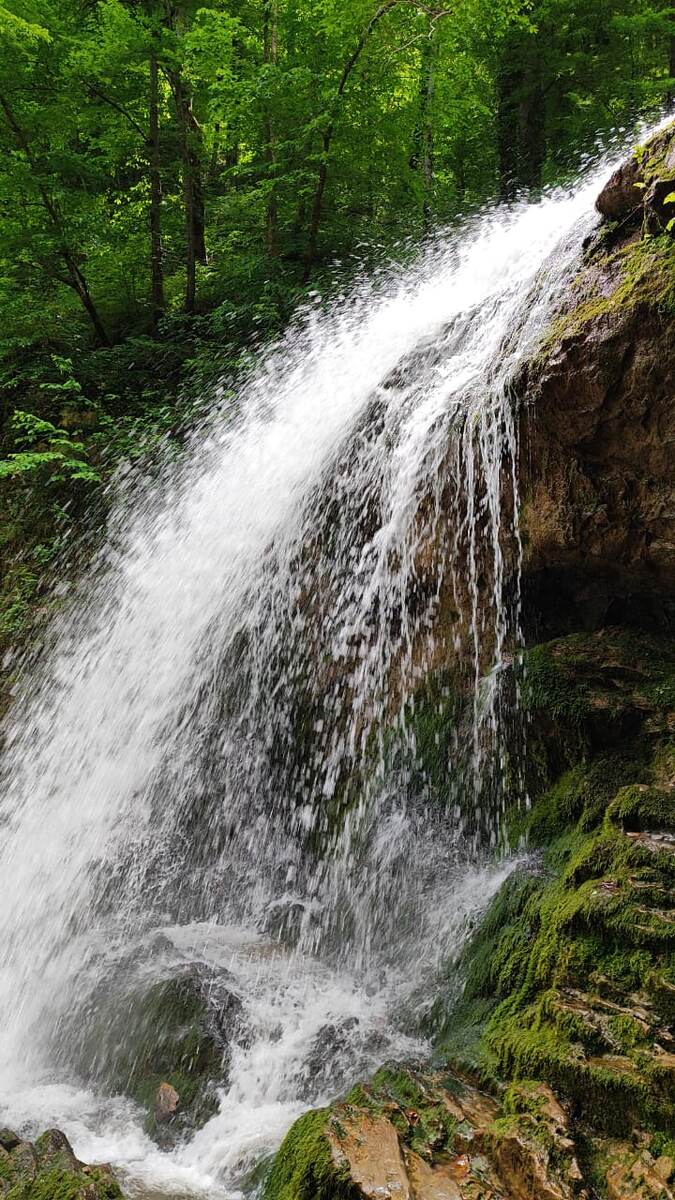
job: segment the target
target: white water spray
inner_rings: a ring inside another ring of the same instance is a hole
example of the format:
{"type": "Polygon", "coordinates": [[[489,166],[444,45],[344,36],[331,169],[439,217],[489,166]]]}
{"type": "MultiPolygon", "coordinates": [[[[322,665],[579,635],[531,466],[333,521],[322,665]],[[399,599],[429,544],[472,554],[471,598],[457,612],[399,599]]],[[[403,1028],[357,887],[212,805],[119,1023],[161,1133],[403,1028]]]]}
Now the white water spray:
{"type": "Polygon", "coordinates": [[[508,212],[496,210],[425,254],[402,280],[371,283],[298,323],[237,392],[236,399],[153,488],[132,490],[113,515],[109,549],[57,629],[57,648],[12,712],[7,733],[0,868],[0,1086],[6,1121],[62,1125],[83,1157],[110,1159],[125,1171],[131,1193],[142,1184],[166,1194],[238,1195],[247,1171],[276,1145],[295,1115],[387,1057],[422,1051],[411,1015],[473,914],[495,891],[511,867],[472,866],[465,831],[492,827],[494,813],[462,811],[460,760],[472,766],[477,805],[496,738],[495,672],[518,641],[517,435],[509,384],[537,344],[592,221],[597,176],[576,191],[508,212]],[[160,930],[164,940],[150,967],[160,979],[182,964],[198,962],[230,973],[247,1012],[248,1038],[235,1046],[219,1111],[192,1140],[165,1154],[152,1146],[130,1101],[107,1098],[79,1077],[69,1021],[125,959],[140,962],[160,930]],[[466,739],[440,766],[445,792],[418,769],[421,706],[442,717],[462,670],[473,677],[475,708],[466,739]],[[327,1029],[338,1031],[328,1079],[310,1063],[327,1029]],[[431,700],[419,691],[431,677],[441,681],[431,700]]]}

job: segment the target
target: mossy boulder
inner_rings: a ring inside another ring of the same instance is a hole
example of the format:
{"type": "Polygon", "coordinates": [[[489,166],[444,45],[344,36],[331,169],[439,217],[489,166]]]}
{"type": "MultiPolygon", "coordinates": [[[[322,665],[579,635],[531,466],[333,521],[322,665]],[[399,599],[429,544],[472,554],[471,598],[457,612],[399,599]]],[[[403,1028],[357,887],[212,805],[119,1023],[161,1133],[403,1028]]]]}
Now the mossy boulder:
{"type": "Polygon", "coordinates": [[[516,1200],[573,1200],[581,1176],[566,1114],[547,1087],[532,1084],[511,1091],[502,1104],[456,1074],[429,1074],[392,1063],[330,1108],[307,1113],[292,1128],[275,1159],[263,1189],[264,1200],[478,1200],[489,1197],[516,1200]]]}
{"type": "Polygon", "coordinates": [[[172,977],[156,984],[138,998],[137,1022],[133,1036],[125,1040],[123,1062],[118,1062],[118,1070],[125,1075],[124,1089],[144,1106],[148,1112],[147,1129],[162,1144],[171,1143],[182,1130],[199,1128],[217,1109],[217,1088],[227,1083],[232,1041],[246,1036],[242,1002],[232,989],[229,978],[215,975],[200,964],[191,964],[172,977]],[[175,1093],[175,1106],[162,1106],[159,1101],[161,1085],[168,1085],[175,1093]]]}
{"type": "Polygon", "coordinates": [[[92,1072],[111,1090],[125,1093],[138,1101],[147,1112],[146,1129],[161,1145],[171,1145],[184,1131],[198,1129],[218,1108],[218,1088],[227,1082],[233,1042],[244,1042],[247,1036],[243,1006],[227,971],[215,972],[199,962],[174,967],[171,974],[147,985],[137,980],[120,994],[94,998],[86,1020],[87,1038],[82,1040],[81,1057],[85,1070],[92,1072]]]}
{"type": "Polygon", "coordinates": [[[18,1135],[4,1128],[0,1133],[0,1196],[5,1200],[122,1200],[122,1193],[108,1165],[89,1166],[77,1160],[65,1135],[58,1130],[52,1129],[45,1132],[32,1144],[22,1140],[18,1135]]]}

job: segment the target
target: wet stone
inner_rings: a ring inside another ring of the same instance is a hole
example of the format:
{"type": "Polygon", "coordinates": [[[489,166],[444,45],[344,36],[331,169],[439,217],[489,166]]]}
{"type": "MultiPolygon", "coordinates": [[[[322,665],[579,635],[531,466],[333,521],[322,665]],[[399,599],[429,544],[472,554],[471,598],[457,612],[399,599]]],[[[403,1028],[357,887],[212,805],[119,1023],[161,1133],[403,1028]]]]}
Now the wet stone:
{"type": "Polygon", "coordinates": [[[176,1113],[180,1102],[180,1098],[179,1094],[171,1084],[164,1082],[158,1088],[155,1101],[155,1119],[157,1123],[162,1124],[172,1120],[176,1113]]]}
{"type": "Polygon", "coordinates": [[[50,1129],[37,1138],[35,1144],[21,1141],[19,1137],[8,1130],[3,1129],[0,1147],[0,1196],[12,1200],[122,1200],[122,1194],[109,1165],[88,1166],[77,1159],[67,1138],[60,1130],[50,1129]]]}

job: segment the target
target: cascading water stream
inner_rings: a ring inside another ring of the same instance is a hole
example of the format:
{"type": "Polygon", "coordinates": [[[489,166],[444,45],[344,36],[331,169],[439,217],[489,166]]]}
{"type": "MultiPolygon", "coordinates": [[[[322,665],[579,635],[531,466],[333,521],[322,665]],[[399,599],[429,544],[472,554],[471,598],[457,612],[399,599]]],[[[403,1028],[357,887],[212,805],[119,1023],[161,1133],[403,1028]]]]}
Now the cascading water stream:
{"type": "Polygon", "coordinates": [[[480,857],[498,823],[499,748],[495,678],[519,637],[517,441],[509,384],[538,343],[593,220],[596,175],[576,190],[505,212],[496,209],[423,255],[403,280],[376,280],[299,322],[196,438],[180,465],[167,466],[156,484],[122,490],[105,553],[55,629],[55,648],[15,704],[8,724],[0,858],[0,1101],[5,1121],[59,1124],[83,1157],[111,1160],[127,1170],[130,1187],[238,1196],[246,1171],[275,1145],[296,1114],[389,1056],[424,1052],[412,1015],[472,913],[483,906],[511,868],[480,857]],[[152,1146],[132,1102],[106,1095],[104,1066],[77,1057],[102,988],[114,1001],[117,977],[161,978],[194,961],[228,971],[246,1012],[247,1036],[235,1041],[219,1110],[199,1133],[167,1154],[152,1146]],[[420,690],[431,677],[442,681],[431,702],[438,715],[453,703],[450,669],[469,673],[474,712],[443,771],[449,783],[442,802],[419,764],[420,690]],[[334,1036],[335,1048],[317,1070],[311,1059],[334,1036]]]}

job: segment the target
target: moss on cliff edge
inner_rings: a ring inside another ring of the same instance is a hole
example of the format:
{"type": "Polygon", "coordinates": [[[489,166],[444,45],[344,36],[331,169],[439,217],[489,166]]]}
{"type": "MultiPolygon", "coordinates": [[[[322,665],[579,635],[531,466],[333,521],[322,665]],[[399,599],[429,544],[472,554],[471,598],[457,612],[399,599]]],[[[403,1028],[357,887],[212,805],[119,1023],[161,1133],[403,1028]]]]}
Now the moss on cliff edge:
{"type": "Polygon", "coordinates": [[[668,315],[675,315],[675,243],[670,235],[649,235],[613,246],[610,230],[597,236],[591,256],[575,282],[571,302],[552,324],[541,352],[543,356],[555,343],[576,337],[598,319],[614,317],[647,306],[668,315]]]}
{"type": "Polygon", "coordinates": [[[671,643],[612,630],[561,640],[530,652],[525,697],[531,717],[531,774],[542,790],[526,820],[514,817],[513,828],[538,853],[499,893],[463,959],[467,982],[460,1004],[443,1018],[438,1049],[491,1077],[544,1079],[572,1101],[586,1121],[619,1132],[638,1121],[655,1130],[668,1130],[675,1121],[675,1057],[669,1028],[675,984],[675,800],[668,681],[672,677],[673,651],[671,643]]]}
{"type": "Polygon", "coordinates": [[[607,217],[587,246],[584,264],[575,281],[564,312],[552,326],[546,345],[576,336],[597,319],[645,306],[672,315],[675,311],[675,243],[671,218],[675,217],[675,205],[671,199],[675,182],[675,127],[675,122],[653,137],[646,145],[637,147],[632,158],[612,178],[598,199],[598,209],[607,217]]]}

